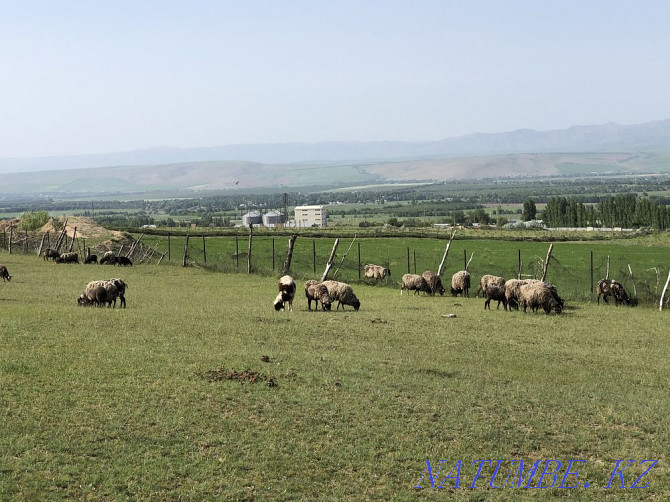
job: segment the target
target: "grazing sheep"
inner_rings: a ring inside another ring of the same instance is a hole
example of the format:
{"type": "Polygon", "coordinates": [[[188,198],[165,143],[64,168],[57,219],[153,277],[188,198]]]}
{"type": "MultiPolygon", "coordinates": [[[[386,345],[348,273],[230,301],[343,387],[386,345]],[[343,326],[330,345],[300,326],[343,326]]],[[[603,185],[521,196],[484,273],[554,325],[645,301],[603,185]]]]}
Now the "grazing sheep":
{"type": "Polygon", "coordinates": [[[489,286],[497,286],[504,289],[505,279],[501,277],[493,275],[487,274],[482,276],[480,280],[479,287],[475,296],[478,297],[480,292],[484,296],[489,286]]]}
{"type": "Polygon", "coordinates": [[[510,279],[505,282],[505,295],[508,305],[508,310],[511,311],[513,307],[518,311],[519,301],[519,293],[520,287],[528,283],[527,280],[514,279],[510,279]]]}
{"type": "Polygon", "coordinates": [[[78,254],[73,252],[65,252],[67,253],[63,253],[58,257],[55,260],[56,263],[77,263],[78,265],[79,261],[78,254]]]}
{"type": "Polygon", "coordinates": [[[338,281],[328,280],[321,283],[327,287],[331,303],[332,304],[336,299],[338,303],[336,310],[341,306],[343,311],[345,310],[344,306],[347,305],[353,306],[357,312],[360,308],[360,303],[353,291],[350,285],[338,281]]]}
{"type": "Polygon", "coordinates": [[[100,266],[101,265],[107,263],[112,265],[116,263],[116,257],[112,251],[106,251],[103,256],[99,261],[100,266]]]}
{"type": "Polygon", "coordinates": [[[113,278],[107,281],[111,283],[116,287],[118,291],[118,296],[120,300],[120,308],[126,308],[125,291],[128,286],[122,279],[118,278],[113,278]]]}
{"type": "Polygon", "coordinates": [[[451,294],[456,297],[458,294],[462,294],[462,296],[468,296],[470,287],[470,274],[465,270],[454,273],[452,277],[451,294]]]}
{"type": "Polygon", "coordinates": [[[84,264],[98,263],[97,255],[88,255],[84,260],[84,264]]]}
{"type": "Polygon", "coordinates": [[[315,280],[307,280],[304,286],[305,293],[308,303],[308,310],[311,310],[311,302],[315,301],[315,310],[317,310],[319,302],[321,302],[322,310],[327,311],[331,311],[331,301],[327,287],[323,284],[315,280]]]}
{"type": "Polygon", "coordinates": [[[296,285],[294,279],[288,275],[280,277],[278,284],[279,292],[274,302],[275,311],[284,310],[285,303],[288,303],[289,307],[289,311],[293,311],[292,304],[296,290],[296,285]]]}
{"type": "Polygon", "coordinates": [[[2,277],[4,283],[6,281],[11,281],[11,275],[9,275],[9,273],[5,265],[0,265],[0,277],[2,277]]]}
{"type": "Polygon", "coordinates": [[[519,291],[519,303],[522,304],[525,312],[529,305],[534,313],[536,312],[541,306],[547,315],[553,310],[559,315],[562,311],[562,305],[555,299],[553,294],[549,285],[540,281],[534,281],[520,286],[519,291]]]}
{"type": "Polygon", "coordinates": [[[60,254],[57,250],[48,248],[43,251],[43,257],[44,261],[51,260],[55,261],[60,255],[60,254]]]}
{"type": "Polygon", "coordinates": [[[380,266],[372,264],[368,264],[364,266],[365,273],[365,277],[371,279],[377,280],[381,280],[392,275],[390,269],[380,266]]]}
{"type": "Polygon", "coordinates": [[[120,266],[132,266],[132,262],[128,257],[120,256],[116,258],[114,264],[120,266]]]}
{"type": "Polygon", "coordinates": [[[622,284],[611,279],[603,279],[598,282],[596,290],[597,292],[597,303],[599,304],[601,294],[605,303],[608,303],[607,297],[613,296],[615,300],[615,305],[618,306],[623,303],[625,305],[631,305],[632,302],[630,298],[622,284]]]}
{"type": "MultiPolygon", "coordinates": [[[[116,307],[116,300],[120,295],[119,289],[113,281],[99,280],[89,282],[86,287],[84,293],[82,293],[78,299],[78,305],[83,306],[93,305],[100,306],[107,304],[108,307],[116,307]]],[[[125,297],[122,301],[122,306],[125,306],[125,297]]]]}
{"type": "Polygon", "coordinates": [[[415,295],[420,293],[422,291],[427,293],[431,293],[431,289],[424,277],[416,274],[404,274],[402,278],[401,289],[401,295],[402,297],[403,290],[414,291],[415,295]]]}
{"type": "Polygon", "coordinates": [[[436,274],[431,271],[425,271],[422,275],[429,287],[432,296],[437,292],[441,295],[444,295],[445,290],[442,284],[440,276],[436,274]]]}
{"type": "Polygon", "coordinates": [[[507,301],[504,288],[498,285],[489,285],[484,292],[485,303],[484,304],[484,309],[488,308],[490,311],[490,304],[491,300],[498,300],[497,310],[502,302],[504,310],[507,310],[507,301]]]}

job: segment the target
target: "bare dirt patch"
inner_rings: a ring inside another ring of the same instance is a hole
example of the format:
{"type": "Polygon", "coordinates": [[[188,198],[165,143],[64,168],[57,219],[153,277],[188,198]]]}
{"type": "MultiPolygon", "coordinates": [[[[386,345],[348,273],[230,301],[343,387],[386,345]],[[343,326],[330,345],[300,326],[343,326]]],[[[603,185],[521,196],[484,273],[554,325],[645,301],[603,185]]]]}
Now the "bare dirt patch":
{"type": "Polygon", "coordinates": [[[254,371],[250,369],[245,369],[240,371],[233,369],[220,368],[220,369],[206,371],[202,376],[209,382],[213,382],[229,380],[234,380],[240,383],[252,383],[265,382],[268,387],[275,387],[278,385],[274,378],[269,377],[262,373],[254,371]]]}

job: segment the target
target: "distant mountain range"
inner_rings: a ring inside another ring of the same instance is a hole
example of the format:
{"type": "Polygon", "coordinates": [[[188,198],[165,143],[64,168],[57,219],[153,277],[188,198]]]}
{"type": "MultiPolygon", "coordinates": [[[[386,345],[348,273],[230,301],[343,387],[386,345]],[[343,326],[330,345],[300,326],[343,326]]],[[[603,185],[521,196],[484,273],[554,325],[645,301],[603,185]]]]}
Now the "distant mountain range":
{"type": "Polygon", "coordinates": [[[576,126],[561,130],[539,131],[527,129],[492,134],[478,133],[436,141],[412,142],[383,141],[377,142],[338,142],[255,144],[218,146],[203,148],[162,147],[124,152],[105,154],[25,158],[0,158],[0,173],[119,166],[153,165],[211,161],[243,161],[272,164],[303,163],[329,164],[338,163],[461,157],[524,153],[630,152],[645,151],[670,151],[670,119],[633,125],[620,125],[612,123],[602,125],[576,126]]]}
{"type": "Polygon", "coordinates": [[[74,196],[94,196],[114,194],[189,193],[222,190],[286,189],[309,186],[334,186],[411,181],[439,181],[462,179],[545,176],[670,173],[670,119],[643,124],[624,126],[613,124],[590,126],[575,126],[564,130],[546,131],[521,130],[497,134],[475,134],[431,142],[350,142],[237,145],[206,148],[160,148],[112,154],[32,158],[28,159],[0,159],[0,173],[6,173],[0,185],[0,194],[32,194],[74,196]]]}

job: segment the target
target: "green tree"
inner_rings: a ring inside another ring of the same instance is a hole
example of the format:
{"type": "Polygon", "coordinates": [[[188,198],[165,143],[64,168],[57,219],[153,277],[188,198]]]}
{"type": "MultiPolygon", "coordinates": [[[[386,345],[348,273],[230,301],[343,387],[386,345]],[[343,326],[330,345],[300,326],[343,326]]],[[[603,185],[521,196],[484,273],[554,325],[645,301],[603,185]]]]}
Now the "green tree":
{"type": "Polygon", "coordinates": [[[49,215],[47,211],[42,210],[42,211],[33,212],[33,211],[23,213],[20,218],[19,228],[23,230],[33,231],[38,229],[44,226],[49,220],[49,215]]]}
{"type": "Polygon", "coordinates": [[[526,221],[535,220],[537,211],[535,202],[531,199],[527,199],[523,204],[523,209],[521,217],[522,221],[526,221]]]}

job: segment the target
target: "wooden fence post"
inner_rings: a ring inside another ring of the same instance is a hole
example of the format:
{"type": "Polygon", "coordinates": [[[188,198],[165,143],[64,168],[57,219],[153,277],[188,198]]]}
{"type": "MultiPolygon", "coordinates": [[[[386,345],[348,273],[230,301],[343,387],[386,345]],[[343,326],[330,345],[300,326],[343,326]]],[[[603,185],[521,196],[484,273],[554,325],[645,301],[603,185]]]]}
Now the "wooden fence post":
{"type": "Polygon", "coordinates": [[[313,273],[316,274],[316,260],[317,260],[315,239],[313,239],[313,273]]]}
{"type": "Polygon", "coordinates": [[[413,260],[414,274],[418,273],[417,272],[416,261],[416,250],[414,250],[413,253],[413,260]]]}
{"type": "Polygon", "coordinates": [[[411,273],[410,266],[410,249],[411,248],[407,247],[407,272],[408,274],[411,273]]]}
{"type": "Polygon", "coordinates": [[[590,289],[591,297],[593,297],[594,291],[594,279],[593,258],[593,251],[590,251],[590,289]]]}
{"type": "Polygon", "coordinates": [[[443,270],[447,257],[450,247],[451,243],[455,236],[457,230],[453,230],[451,234],[450,238],[447,244],[440,264],[438,268],[437,275],[440,276],[443,270]]]}
{"type": "Polygon", "coordinates": [[[186,234],[185,241],[184,253],[183,258],[183,267],[186,267],[188,263],[188,246],[189,236],[190,235],[186,234]]]}
{"type": "Polygon", "coordinates": [[[335,241],[324,272],[321,278],[321,282],[322,282],[326,279],[329,272],[333,264],[333,262],[339,242],[339,238],[335,240],[335,241]]]}
{"type": "Polygon", "coordinates": [[[357,245],[358,251],[358,279],[361,280],[361,250],[360,241],[357,245]]]}
{"type": "Polygon", "coordinates": [[[542,268],[542,273],[541,280],[543,283],[546,277],[548,265],[549,261],[551,258],[553,247],[553,243],[551,243],[548,250],[545,261],[542,268]]]}
{"type": "Polygon", "coordinates": [[[248,250],[248,254],[247,273],[250,274],[252,270],[252,249],[253,227],[253,223],[249,223],[249,231],[248,250]]]}
{"type": "Polygon", "coordinates": [[[236,234],[235,239],[235,247],[236,251],[235,255],[236,259],[236,267],[239,268],[239,246],[238,237],[236,234]]]}
{"type": "Polygon", "coordinates": [[[203,257],[205,265],[207,263],[206,250],[205,235],[203,235],[202,237],[203,253],[203,257]]]}
{"type": "MultiPolygon", "coordinates": [[[[168,261],[171,261],[171,235],[172,234],[168,233],[168,248],[167,252],[168,256],[168,261]]],[[[162,261],[162,258],[161,259],[162,261]]],[[[159,262],[160,264],[160,261],[159,262]]]]}
{"type": "Polygon", "coordinates": [[[46,234],[47,233],[43,233],[39,248],[37,254],[39,257],[42,253],[42,250],[46,234]]]}
{"type": "Polygon", "coordinates": [[[284,263],[282,269],[282,275],[286,274],[290,270],[294,248],[295,242],[297,238],[297,234],[294,233],[290,236],[288,246],[287,255],[284,263]]]}
{"type": "Polygon", "coordinates": [[[661,295],[659,306],[659,310],[661,310],[662,312],[664,302],[664,298],[670,282],[670,273],[669,271],[668,278],[669,279],[667,279],[661,295]]]}
{"type": "Polygon", "coordinates": [[[8,252],[11,256],[12,252],[12,246],[13,232],[13,228],[10,224],[9,244],[8,248],[8,252]]]}
{"type": "Polygon", "coordinates": [[[275,270],[275,239],[273,236],[272,241],[272,267],[273,273],[275,270]]]}

